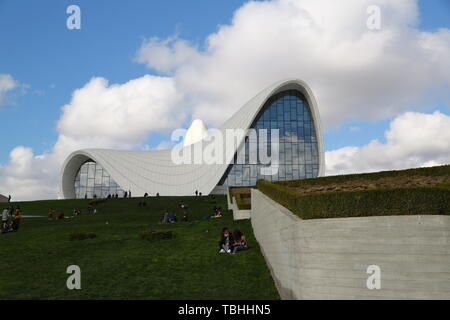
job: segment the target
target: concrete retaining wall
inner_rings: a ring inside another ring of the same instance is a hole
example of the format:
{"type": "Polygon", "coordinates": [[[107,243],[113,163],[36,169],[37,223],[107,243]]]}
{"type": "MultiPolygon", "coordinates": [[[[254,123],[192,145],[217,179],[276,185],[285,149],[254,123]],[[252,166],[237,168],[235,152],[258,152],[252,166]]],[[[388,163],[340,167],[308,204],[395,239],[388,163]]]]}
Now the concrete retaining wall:
{"type": "Polygon", "coordinates": [[[252,226],[280,293],[282,299],[450,299],[450,216],[403,216],[346,218],[303,220],[257,190],[252,190],[252,226]],[[381,289],[368,289],[366,282],[369,276],[366,268],[371,265],[378,265],[381,270],[381,289]]]}

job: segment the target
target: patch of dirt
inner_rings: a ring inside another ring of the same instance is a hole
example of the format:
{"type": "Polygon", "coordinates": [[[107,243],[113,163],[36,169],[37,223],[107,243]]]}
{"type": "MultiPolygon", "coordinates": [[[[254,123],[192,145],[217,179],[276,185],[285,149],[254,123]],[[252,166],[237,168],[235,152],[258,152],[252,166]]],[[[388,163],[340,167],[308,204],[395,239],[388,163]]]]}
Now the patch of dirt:
{"type": "Polygon", "coordinates": [[[349,191],[372,190],[370,189],[389,188],[414,187],[433,187],[450,181],[450,176],[410,176],[408,177],[394,177],[382,178],[375,180],[363,180],[349,181],[341,183],[322,185],[316,185],[296,187],[291,187],[289,188],[301,193],[321,193],[328,192],[349,191]]]}

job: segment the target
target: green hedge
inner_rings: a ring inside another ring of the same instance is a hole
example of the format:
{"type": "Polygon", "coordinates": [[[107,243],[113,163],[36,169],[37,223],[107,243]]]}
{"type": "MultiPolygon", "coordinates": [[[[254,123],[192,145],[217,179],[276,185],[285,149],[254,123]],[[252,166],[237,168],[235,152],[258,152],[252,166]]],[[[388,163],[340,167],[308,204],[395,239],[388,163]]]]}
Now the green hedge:
{"type": "Polygon", "coordinates": [[[303,219],[369,216],[398,215],[429,215],[433,214],[442,215],[450,215],[450,188],[444,187],[418,187],[387,189],[378,189],[358,191],[300,194],[279,184],[270,182],[263,180],[258,180],[257,185],[259,190],[277,202],[284,206],[303,219]]]}
{"type": "Polygon", "coordinates": [[[450,176],[450,165],[443,165],[445,166],[440,166],[421,168],[402,170],[385,171],[372,173],[356,174],[343,175],[304,179],[298,180],[282,181],[276,182],[277,184],[292,187],[298,187],[314,185],[324,185],[340,183],[351,181],[365,180],[371,181],[376,180],[381,178],[396,177],[426,176],[450,176]]]}
{"type": "Polygon", "coordinates": [[[237,206],[240,210],[250,210],[251,208],[251,204],[244,203],[242,199],[242,195],[241,194],[237,194],[233,197],[235,197],[237,206]]]}

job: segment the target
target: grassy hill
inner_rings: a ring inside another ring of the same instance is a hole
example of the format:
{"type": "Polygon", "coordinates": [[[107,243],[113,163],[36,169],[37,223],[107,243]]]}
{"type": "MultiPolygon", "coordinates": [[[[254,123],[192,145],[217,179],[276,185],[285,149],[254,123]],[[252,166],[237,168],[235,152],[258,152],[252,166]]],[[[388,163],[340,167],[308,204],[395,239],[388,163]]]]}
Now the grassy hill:
{"type": "Polygon", "coordinates": [[[226,198],[221,196],[213,200],[207,197],[163,197],[146,199],[147,207],[138,207],[139,198],[110,200],[97,204],[97,215],[87,213],[88,200],[63,200],[14,203],[20,205],[24,215],[39,215],[45,218],[27,218],[22,220],[19,232],[0,234],[0,299],[279,299],[277,291],[253,234],[249,220],[234,222],[231,213],[226,210],[226,198]],[[217,243],[221,229],[225,226],[232,230],[238,228],[248,237],[250,249],[236,254],[218,254],[217,243]],[[163,225],[158,222],[165,210],[175,211],[179,218],[182,212],[177,206],[182,203],[187,204],[190,221],[163,225]],[[70,265],[78,265],[81,269],[81,290],[67,290],[66,283],[68,276],[65,269],[70,265]],[[173,239],[144,240],[139,237],[139,230],[170,230],[174,235],[173,239]],[[50,206],[70,217],[74,208],[82,209],[82,214],[76,218],[48,221],[47,210],[50,206]],[[217,204],[225,209],[224,218],[204,220],[203,217],[212,213],[212,207],[217,204]],[[69,240],[72,232],[94,232],[97,238],[82,240],[69,240]]]}

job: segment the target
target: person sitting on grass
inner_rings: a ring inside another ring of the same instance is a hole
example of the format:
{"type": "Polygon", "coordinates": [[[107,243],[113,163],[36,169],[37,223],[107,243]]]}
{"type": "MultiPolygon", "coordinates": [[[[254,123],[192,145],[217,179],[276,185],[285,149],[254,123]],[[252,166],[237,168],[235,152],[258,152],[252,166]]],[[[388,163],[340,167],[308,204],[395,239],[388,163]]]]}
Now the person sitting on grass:
{"type": "Polygon", "coordinates": [[[169,222],[171,223],[175,223],[177,220],[176,213],[171,213],[173,214],[170,214],[169,218],[169,222]]]}
{"type": "Polygon", "coordinates": [[[219,253],[231,253],[233,247],[232,247],[234,242],[232,234],[230,232],[227,227],[222,228],[221,239],[219,242],[219,253]]]}
{"type": "Polygon", "coordinates": [[[138,206],[139,207],[145,207],[146,206],[146,202],[144,201],[139,201],[138,206]]]}
{"type": "Polygon", "coordinates": [[[11,232],[15,231],[13,229],[13,220],[11,220],[7,222],[3,227],[1,231],[2,234],[11,232]]]}
{"type": "Polygon", "coordinates": [[[248,249],[248,247],[246,239],[242,232],[240,230],[236,229],[233,233],[233,237],[234,241],[232,252],[234,254],[239,251],[248,249]]]}
{"type": "Polygon", "coordinates": [[[222,211],[218,209],[216,209],[213,215],[213,216],[210,217],[212,218],[218,218],[222,217],[222,211]]]}
{"type": "Polygon", "coordinates": [[[167,210],[163,215],[162,220],[161,218],[161,223],[164,224],[166,224],[168,222],[168,218],[169,214],[167,210]]]}

